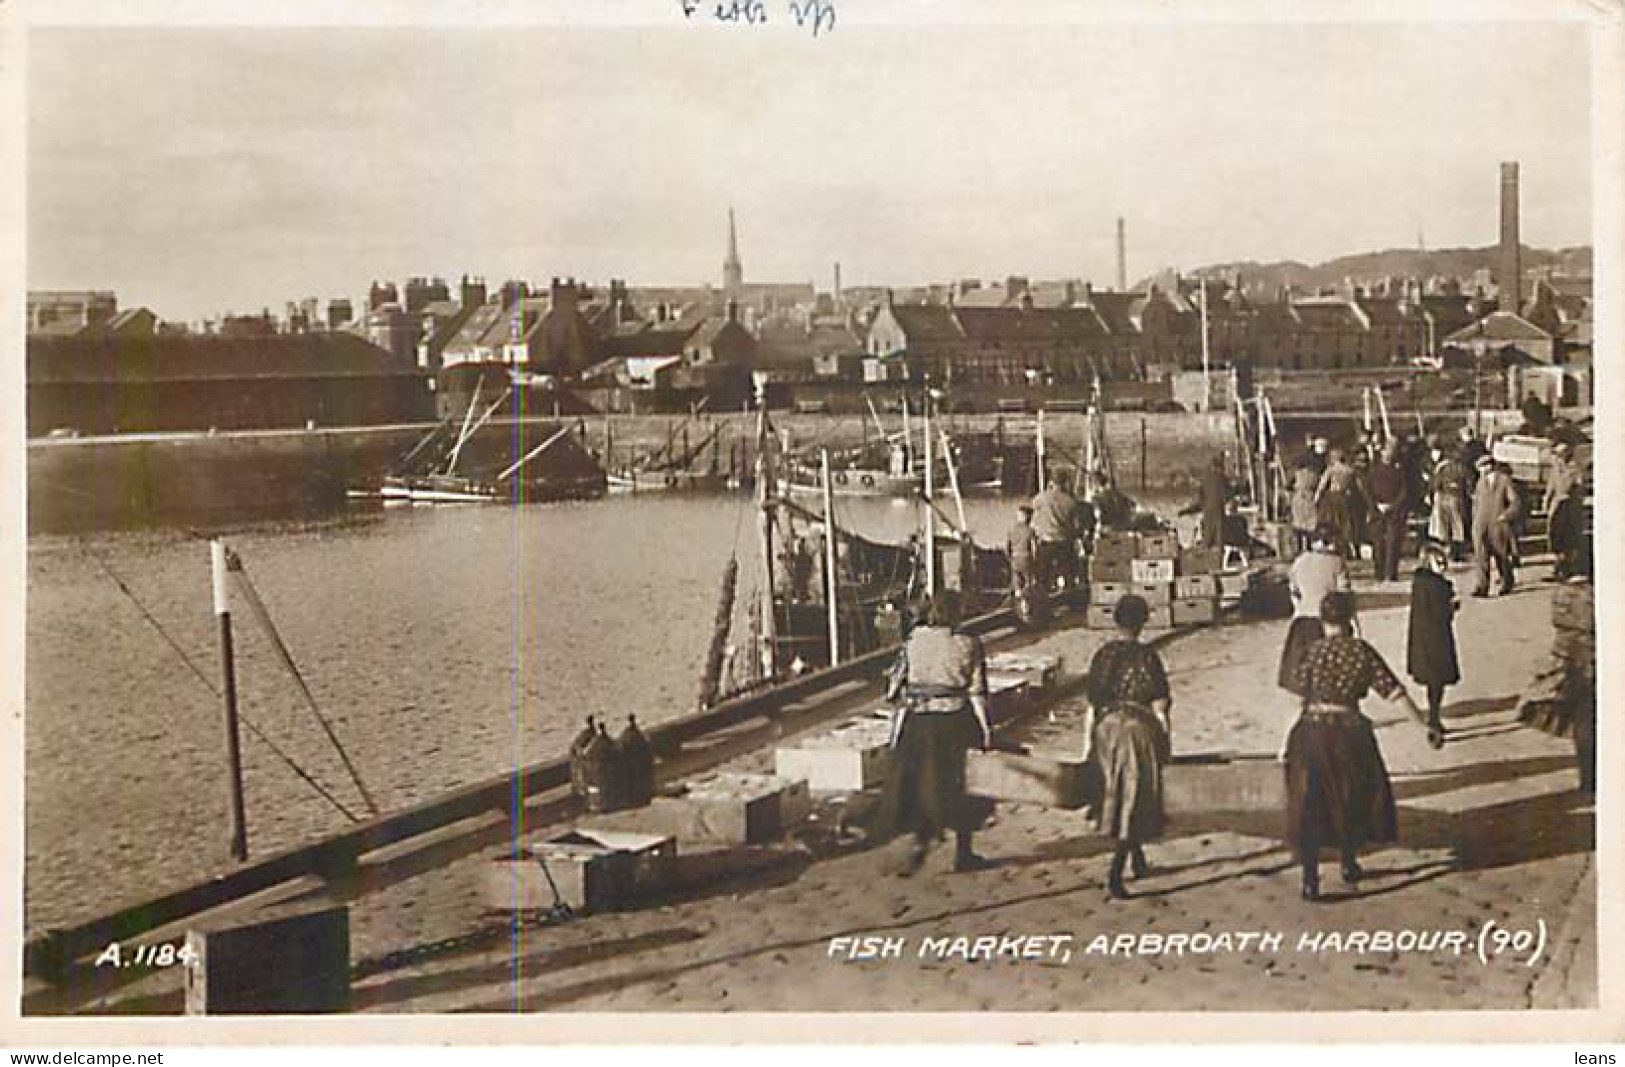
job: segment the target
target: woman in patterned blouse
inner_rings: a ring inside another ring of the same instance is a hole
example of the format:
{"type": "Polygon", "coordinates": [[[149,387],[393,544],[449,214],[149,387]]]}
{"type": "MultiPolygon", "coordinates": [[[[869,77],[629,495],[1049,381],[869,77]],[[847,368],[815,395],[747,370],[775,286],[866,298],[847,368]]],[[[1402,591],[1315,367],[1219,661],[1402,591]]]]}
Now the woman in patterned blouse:
{"type": "Polygon", "coordinates": [[[1144,877],[1149,867],[1141,845],[1161,835],[1164,823],[1161,765],[1170,758],[1171,698],[1165,670],[1158,654],[1138,641],[1149,614],[1148,604],[1135,594],[1120,598],[1112,613],[1119,635],[1098,649],[1091,662],[1086,685],[1091,712],[1098,717],[1089,732],[1090,753],[1103,779],[1103,795],[1095,815],[1096,828],[1113,836],[1116,843],[1107,884],[1112,898],[1128,897],[1123,881],[1124,869],[1131,859],[1134,877],[1144,877]]]}
{"type": "Polygon", "coordinates": [[[1386,700],[1402,703],[1410,717],[1425,727],[1425,720],[1400,681],[1373,646],[1352,634],[1353,594],[1338,592],[1327,596],[1320,607],[1325,636],[1314,645],[1300,666],[1300,690],[1304,696],[1303,710],[1288,736],[1286,758],[1288,840],[1302,865],[1302,893],[1306,900],[1319,900],[1319,856],[1322,845],[1339,847],[1344,881],[1352,886],[1363,873],[1357,861],[1358,850],[1367,843],[1395,841],[1397,834],[1397,812],[1389,778],[1371,722],[1360,713],[1359,704],[1373,689],[1386,700]]]}
{"type": "Polygon", "coordinates": [[[914,839],[906,864],[896,873],[907,878],[920,870],[931,847],[950,829],[956,834],[955,871],[969,871],[986,866],[986,861],[973,851],[973,818],[966,801],[965,777],[966,755],[969,748],[986,749],[991,740],[987,714],[988,685],[984,649],[978,637],[958,632],[960,597],[952,590],[942,590],[929,602],[927,622],[913,628],[890,675],[887,698],[901,703],[893,711],[892,765],[882,797],[879,819],[880,837],[912,832],[914,839]]]}

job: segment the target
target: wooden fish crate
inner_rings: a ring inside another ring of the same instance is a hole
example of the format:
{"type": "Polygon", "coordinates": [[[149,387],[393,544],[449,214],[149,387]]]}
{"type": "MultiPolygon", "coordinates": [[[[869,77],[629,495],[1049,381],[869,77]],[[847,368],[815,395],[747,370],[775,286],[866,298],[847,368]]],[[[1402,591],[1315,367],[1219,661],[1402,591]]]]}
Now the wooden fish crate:
{"type": "Polygon", "coordinates": [[[1177,562],[1171,558],[1142,559],[1135,559],[1131,565],[1132,583],[1139,584],[1174,582],[1177,562]]]}
{"type": "Polygon", "coordinates": [[[1030,654],[1012,652],[990,655],[986,661],[990,681],[996,676],[1006,676],[1018,678],[1026,682],[1031,690],[1041,690],[1051,687],[1058,681],[1063,661],[1060,656],[1030,654]]]}
{"type": "Polygon", "coordinates": [[[659,797],[648,807],[645,825],[650,831],[669,835],[681,841],[727,845],[757,844],[775,840],[791,827],[805,819],[811,808],[810,791],[806,780],[793,780],[770,775],[722,774],[696,783],[681,795],[659,797]]]}
{"type": "Polygon", "coordinates": [[[1147,604],[1153,608],[1166,608],[1173,601],[1173,580],[1134,584],[1129,591],[1145,600],[1147,604]]]}
{"type": "Polygon", "coordinates": [[[1105,561],[1118,561],[1126,563],[1131,561],[1139,555],[1137,536],[1131,532],[1105,531],[1096,537],[1093,547],[1093,558],[1105,561]]]}
{"type": "Polygon", "coordinates": [[[791,780],[804,780],[813,793],[835,793],[858,792],[873,788],[883,782],[890,763],[890,723],[882,719],[864,718],[844,724],[836,729],[775,749],[775,771],[778,777],[791,780]]]}
{"type": "Polygon", "coordinates": [[[601,913],[622,908],[635,897],[637,859],[632,853],[566,834],[562,839],[538,843],[493,860],[485,869],[482,889],[485,906],[492,911],[540,911],[550,909],[560,899],[576,912],[601,913]]]}
{"type": "Polygon", "coordinates": [[[1090,604],[1101,604],[1110,607],[1114,606],[1121,598],[1134,590],[1133,584],[1129,582],[1092,582],[1089,589],[1090,604]]]}
{"type": "Polygon", "coordinates": [[[1051,807],[1076,808],[1087,803],[1091,791],[1088,779],[1093,772],[1092,766],[1081,758],[1081,752],[1067,753],[1056,750],[1028,750],[1019,752],[999,751],[971,752],[967,758],[966,784],[969,794],[1002,801],[1037,804],[1051,807]]]}
{"type": "Polygon", "coordinates": [[[1116,583],[1127,584],[1133,580],[1133,558],[1104,558],[1097,554],[1089,557],[1087,568],[1088,577],[1091,583],[1116,583]]]}
{"type": "Polygon", "coordinates": [[[1223,569],[1223,549],[1206,547],[1192,547],[1181,550],[1179,561],[1179,575],[1186,576],[1215,575],[1223,569]]]}
{"type": "Polygon", "coordinates": [[[1257,756],[1190,755],[1177,757],[1163,770],[1164,806],[1170,816],[1250,812],[1280,812],[1285,810],[1286,794],[1284,765],[1272,757],[1257,756]]]}
{"type": "Polygon", "coordinates": [[[1173,625],[1178,626],[1196,625],[1215,621],[1218,613],[1218,601],[1216,597],[1194,597],[1175,600],[1171,606],[1173,625]]]}
{"type": "Polygon", "coordinates": [[[1180,552],[1179,540],[1176,534],[1169,532],[1163,533],[1142,533],[1137,535],[1136,558],[1142,560],[1177,560],[1180,552]]]}
{"type": "Polygon", "coordinates": [[[1221,592],[1219,576],[1212,574],[1202,573],[1183,575],[1175,579],[1175,596],[1177,600],[1197,598],[1218,598],[1221,592]]]}

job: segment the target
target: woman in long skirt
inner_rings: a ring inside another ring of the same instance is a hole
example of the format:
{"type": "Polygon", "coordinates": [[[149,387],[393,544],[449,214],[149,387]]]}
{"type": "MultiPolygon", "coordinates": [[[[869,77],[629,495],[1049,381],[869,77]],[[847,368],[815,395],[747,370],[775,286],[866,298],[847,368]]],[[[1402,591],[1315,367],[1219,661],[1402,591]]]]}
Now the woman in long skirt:
{"type": "Polygon", "coordinates": [[[1397,813],[1390,781],[1371,722],[1360,711],[1360,702],[1373,689],[1386,699],[1401,703],[1413,719],[1421,723],[1421,714],[1398,679],[1373,646],[1352,634],[1353,594],[1338,592],[1325,597],[1321,610],[1324,634],[1301,666],[1304,707],[1288,738],[1286,751],[1287,837],[1302,866],[1302,896],[1307,900],[1319,900],[1319,854],[1323,845],[1339,848],[1343,880],[1352,886],[1362,876],[1357,854],[1365,844],[1392,841],[1397,838],[1397,813]]]}
{"type": "Polygon", "coordinates": [[[985,749],[990,739],[986,710],[988,690],[984,650],[978,637],[958,633],[959,601],[957,593],[944,589],[930,602],[926,623],[914,627],[891,674],[887,698],[903,702],[893,712],[892,763],[879,814],[881,836],[912,832],[914,843],[901,876],[917,873],[932,846],[950,829],[956,836],[955,870],[974,870],[985,863],[972,849],[973,826],[966,801],[965,776],[966,753],[972,747],[985,749]]]}
{"type": "Polygon", "coordinates": [[[1319,526],[1316,492],[1319,484],[1319,474],[1306,462],[1294,470],[1290,498],[1290,517],[1295,536],[1297,553],[1301,554],[1310,549],[1314,534],[1319,526]]]}
{"type": "Polygon", "coordinates": [[[1447,547],[1451,560],[1460,561],[1464,556],[1464,546],[1467,540],[1467,526],[1465,516],[1465,474],[1458,458],[1436,446],[1432,450],[1432,461],[1428,487],[1431,500],[1428,533],[1431,539],[1447,547]]]}
{"type": "Polygon", "coordinates": [[[1309,649],[1322,637],[1322,626],[1319,615],[1325,596],[1337,591],[1351,591],[1351,583],[1347,561],[1336,552],[1334,536],[1329,529],[1319,526],[1311,536],[1311,551],[1297,557],[1289,571],[1289,588],[1293,605],[1293,616],[1282,651],[1277,680],[1278,686],[1301,697],[1298,678],[1301,665],[1309,649]]]}
{"type": "Polygon", "coordinates": [[[1436,749],[1443,747],[1445,734],[1442,719],[1443,695],[1446,687],[1460,682],[1460,668],[1452,621],[1459,605],[1452,582],[1447,575],[1449,554],[1441,545],[1428,543],[1422,548],[1420,566],[1414,571],[1408,621],[1407,669],[1412,679],[1425,687],[1427,697],[1429,744],[1436,749]]]}
{"type": "Polygon", "coordinates": [[[1131,859],[1134,877],[1142,877],[1150,870],[1142,845],[1160,836],[1165,823],[1161,767],[1171,756],[1171,696],[1164,667],[1157,653],[1138,640],[1150,612],[1145,600],[1129,594],[1120,599],[1112,612],[1118,635],[1095,652],[1085,685],[1094,721],[1089,732],[1090,755],[1103,780],[1103,797],[1095,813],[1096,828],[1116,841],[1107,885],[1113,898],[1128,897],[1122,876],[1131,859]]]}

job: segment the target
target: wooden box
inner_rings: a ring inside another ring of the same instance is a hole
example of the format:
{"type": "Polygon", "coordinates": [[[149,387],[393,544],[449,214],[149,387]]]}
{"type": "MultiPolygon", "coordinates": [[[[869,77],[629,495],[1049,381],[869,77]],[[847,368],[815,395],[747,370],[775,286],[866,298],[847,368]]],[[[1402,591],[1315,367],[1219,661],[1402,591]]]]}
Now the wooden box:
{"type": "Polygon", "coordinates": [[[1132,581],[1133,562],[1132,558],[1116,559],[1104,559],[1097,554],[1089,557],[1088,564],[1088,578],[1092,584],[1113,583],[1127,584],[1132,581]]]}
{"type": "Polygon", "coordinates": [[[1171,606],[1173,625],[1183,626],[1207,623],[1216,621],[1218,610],[1218,599],[1211,597],[1194,597],[1175,600],[1171,606]]]}
{"type": "Polygon", "coordinates": [[[1217,598],[1221,593],[1219,577],[1215,574],[1203,573],[1181,575],[1175,579],[1175,599],[1210,598],[1217,598]]]}
{"type": "Polygon", "coordinates": [[[1114,603],[1092,603],[1087,606],[1085,620],[1085,624],[1088,629],[1101,630],[1107,630],[1114,629],[1116,625],[1113,617],[1114,603]]]}
{"type": "Polygon", "coordinates": [[[1150,606],[1145,628],[1149,630],[1161,630],[1170,629],[1175,625],[1173,617],[1171,604],[1150,606]]]}
{"type": "Polygon", "coordinates": [[[1093,545],[1092,558],[1107,561],[1117,561],[1126,563],[1139,556],[1137,536],[1131,532],[1115,531],[1105,531],[1098,534],[1093,545]]]}
{"type": "Polygon", "coordinates": [[[1092,582],[1089,588],[1090,602],[1113,607],[1121,597],[1133,591],[1133,584],[1129,582],[1092,582]]]}
{"type": "Polygon", "coordinates": [[[1136,584],[1171,582],[1175,580],[1176,561],[1168,558],[1136,559],[1131,564],[1132,581],[1136,584]]]}
{"type": "Polygon", "coordinates": [[[1179,559],[1179,573],[1183,576],[1211,575],[1219,573],[1223,568],[1223,552],[1221,548],[1194,547],[1182,550],[1179,559]]]}
{"type": "Polygon", "coordinates": [[[554,887],[560,899],[576,912],[601,913],[625,906],[636,894],[636,857],[631,853],[571,835],[564,835],[564,839],[542,842],[494,860],[487,866],[483,883],[483,900],[488,909],[496,911],[545,911],[555,905],[554,887]]]}
{"type": "Polygon", "coordinates": [[[350,932],[347,906],[334,906],[290,916],[246,924],[188,929],[184,938],[193,960],[184,969],[185,1013],[191,1015],[252,1014],[312,1014],[350,1011],[350,932]]]}
{"type": "Polygon", "coordinates": [[[884,720],[864,719],[844,725],[826,733],[777,748],[775,754],[775,771],[778,777],[791,780],[804,780],[813,793],[859,792],[875,787],[883,781],[890,762],[889,753],[890,723],[884,720]]]}
{"type": "Polygon", "coordinates": [[[810,809],[810,791],[805,780],[792,780],[766,775],[730,774],[720,775],[694,784],[684,795],[656,798],[648,810],[647,821],[650,831],[669,835],[680,841],[729,845],[757,844],[777,839],[783,832],[806,817],[810,809]]]}
{"type": "Polygon", "coordinates": [[[1173,597],[1173,582],[1171,580],[1164,582],[1136,583],[1129,591],[1145,600],[1153,608],[1164,607],[1172,603],[1173,597]]]}
{"type": "Polygon", "coordinates": [[[990,684],[995,677],[1012,677],[1025,681],[1031,690],[1042,690],[1055,684],[1060,674],[1061,658],[1053,655],[1045,655],[1008,652],[991,655],[986,659],[990,684]]]}
{"type": "Polygon", "coordinates": [[[1177,756],[1164,770],[1163,780],[1165,809],[1170,816],[1186,815],[1201,816],[1216,813],[1255,812],[1284,812],[1286,801],[1284,765],[1271,757],[1229,757],[1205,756],[1177,756]]]}
{"type": "Polygon", "coordinates": [[[1152,560],[1163,559],[1172,561],[1178,559],[1180,550],[1177,535],[1171,532],[1162,533],[1142,533],[1137,536],[1137,545],[1136,558],[1143,560],[1152,560]]]}
{"type": "Polygon", "coordinates": [[[671,865],[677,854],[677,844],[673,836],[589,827],[578,827],[569,833],[550,839],[548,843],[587,844],[629,854],[632,858],[634,888],[638,894],[657,891],[666,885],[671,865]]]}
{"type": "Polygon", "coordinates": [[[1220,574],[1219,579],[1221,597],[1228,599],[1237,599],[1244,595],[1251,584],[1251,575],[1246,572],[1220,574]]]}
{"type": "Polygon", "coordinates": [[[1083,760],[1080,744],[1078,752],[1038,751],[1008,752],[1004,751],[972,752],[968,755],[966,770],[967,791],[973,795],[1003,801],[1029,803],[1062,808],[1078,808],[1088,801],[1090,792],[1087,780],[1092,765],[1083,760]]]}

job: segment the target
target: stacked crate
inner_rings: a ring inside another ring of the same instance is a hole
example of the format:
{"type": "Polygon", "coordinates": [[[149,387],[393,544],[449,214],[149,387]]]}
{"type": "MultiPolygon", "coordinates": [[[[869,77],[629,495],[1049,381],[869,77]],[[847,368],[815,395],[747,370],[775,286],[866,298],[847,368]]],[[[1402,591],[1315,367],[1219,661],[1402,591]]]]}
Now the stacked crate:
{"type": "Polygon", "coordinates": [[[1120,598],[1131,593],[1144,599],[1150,609],[1147,628],[1162,629],[1213,621],[1217,616],[1221,587],[1222,551],[1200,547],[1182,548],[1176,532],[1134,533],[1111,532],[1100,536],[1089,565],[1090,595],[1087,622],[1091,628],[1106,629],[1113,628],[1112,611],[1120,598]]]}

